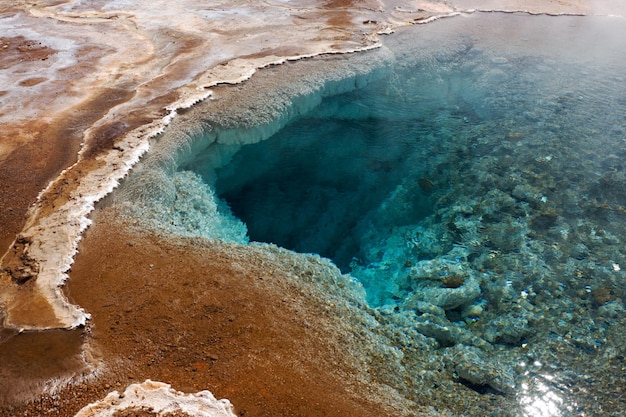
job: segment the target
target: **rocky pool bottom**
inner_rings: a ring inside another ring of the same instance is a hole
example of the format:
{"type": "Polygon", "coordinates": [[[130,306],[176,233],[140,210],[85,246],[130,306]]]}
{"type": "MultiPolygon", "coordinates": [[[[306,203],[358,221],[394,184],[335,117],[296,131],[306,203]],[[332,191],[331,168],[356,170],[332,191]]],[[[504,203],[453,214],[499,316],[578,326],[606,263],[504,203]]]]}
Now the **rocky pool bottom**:
{"type": "MultiPolygon", "coordinates": [[[[142,369],[130,379],[147,377],[175,384],[190,380],[190,390],[208,389],[254,415],[263,415],[263,401],[281,401],[285,410],[302,405],[302,412],[314,403],[295,398],[284,381],[309,381],[314,388],[343,386],[344,409],[370,410],[375,415],[494,415],[527,416],[620,415],[625,406],[624,257],[626,210],[623,163],[626,137],[625,26],[622,19],[478,14],[405,30],[389,37],[384,48],[370,53],[300,62],[264,71],[243,86],[218,88],[216,99],[182,114],[124,186],[103,205],[105,221],[97,221],[90,243],[102,241],[101,253],[79,254],[69,285],[70,296],[94,315],[93,333],[120,362],[119,369],[142,369]],[[107,237],[104,228],[117,222],[126,227],[148,228],[187,242],[173,245],[139,231],[107,237]],[[257,243],[249,244],[248,239],[270,241],[301,252],[316,252],[333,259],[346,275],[326,260],[257,243]],[[104,265],[100,287],[74,278],[97,264],[104,265]],[[318,367],[342,370],[316,382],[301,376],[318,367]],[[298,380],[280,376],[278,369],[304,369],[298,380]],[[250,291],[272,285],[258,303],[250,291]],[[242,310],[250,313],[244,326],[233,325],[242,310]],[[100,288],[90,301],[78,296],[100,288]],[[123,298],[128,306],[123,312],[116,307],[123,298]],[[246,288],[230,287],[239,281],[248,283],[246,288]],[[97,300],[105,290],[111,301],[97,300]]],[[[316,415],[330,415],[341,400],[328,389],[317,392],[325,408],[316,415]]]]}

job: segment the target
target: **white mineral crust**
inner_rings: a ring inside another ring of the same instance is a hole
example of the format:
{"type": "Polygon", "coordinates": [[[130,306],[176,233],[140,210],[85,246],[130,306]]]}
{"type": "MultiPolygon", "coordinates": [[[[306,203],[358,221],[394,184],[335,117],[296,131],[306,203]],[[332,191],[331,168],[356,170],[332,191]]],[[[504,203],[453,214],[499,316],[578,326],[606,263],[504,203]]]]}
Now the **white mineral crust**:
{"type": "Polygon", "coordinates": [[[206,390],[191,394],[187,394],[172,389],[170,385],[162,382],[148,380],[140,384],[133,384],[127,387],[123,394],[116,391],[109,393],[103,400],[85,406],[74,417],[113,417],[116,413],[124,411],[148,411],[158,416],[165,415],[169,413],[184,413],[192,417],[235,417],[232,404],[226,399],[217,400],[210,391],[206,390]]]}

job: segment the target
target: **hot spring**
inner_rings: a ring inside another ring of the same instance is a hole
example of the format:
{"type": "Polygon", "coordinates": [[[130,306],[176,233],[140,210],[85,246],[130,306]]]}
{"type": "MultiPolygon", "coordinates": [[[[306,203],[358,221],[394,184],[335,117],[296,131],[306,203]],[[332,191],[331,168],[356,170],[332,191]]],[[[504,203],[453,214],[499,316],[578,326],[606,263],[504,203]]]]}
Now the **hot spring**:
{"type": "Polygon", "coordinates": [[[382,50],[340,59],[359,60],[366,69],[369,58],[383,60],[371,68],[287,94],[290,105],[274,105],[271,120],[254,123],[262,106],[240,99],[247,110],[232,118],[247,126],[232,126],[223,119],[208,122],[212,127],[197,134],[158,178],[163,192],[142,207],[142,217],[174,233],[203,235],[245,244],[248,240],[271,243],[301,253],[315,253],[330,259],[365,288],[368,302],[381,322],[407,334],[410,327],[436,351],[464,358],[455,365],[455,376],[479,392],[515,393],[522,415],[559,416],[594,410],[594,403],[576,403],[567,388],[553,390],[555,397],[545,396],[537,379],[547,378],[541,364],[551,364],[550,375],[578,382],[574,357],[585,357],[587,366],[601,373],[606,363],[598,358],[607,349],[615,354],[608,361],[626,354],[626,344],[611,329],[623,325],[626,257],[626,35],[623,19],[477,14],[399,31],[385,40],[382,50]],[[498,359],[490,363],[484,352],[498,359]]]}

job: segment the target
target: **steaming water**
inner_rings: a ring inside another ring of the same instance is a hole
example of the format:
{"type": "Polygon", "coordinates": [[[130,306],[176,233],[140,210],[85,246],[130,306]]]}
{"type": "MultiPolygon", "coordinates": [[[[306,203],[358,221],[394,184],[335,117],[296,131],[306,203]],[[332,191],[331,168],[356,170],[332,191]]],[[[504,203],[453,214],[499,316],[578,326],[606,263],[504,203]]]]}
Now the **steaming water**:
{"type": "MultiPolygon", "coordinates": [[[[250,240],[269,242],[300,252],[314,252],[330,258],[364,285],[369,302],[388,323],[396,323],[407,344],[450,358],[451,378],[485,395],[505,395],[517,405],[511,415],[543,416],[594,415],[604,405],[576,394],[575,387],[609,397],[626,384],[618,370],[626,352],[624,329],[626,210],[626,35],[624,19],[482,15],[451,20],[397,33],[385,42],[397,56],[391,75],[355,91],[329,97],[266,141],[220,151],[233,159],[217,168],[200,164],[214,159],[203,156],[183,166],[196,188],[205,187],[220,198],[221,213],[232,222],[234,216],[246,224],[250,240]],[[198,185],[198,174],[210,184],[198,185]]],[[[404,371],[408,378],[422,379],[407,361],[404,371]]],[[[396,389],[416,394],[401,382],[396,389]]]]}

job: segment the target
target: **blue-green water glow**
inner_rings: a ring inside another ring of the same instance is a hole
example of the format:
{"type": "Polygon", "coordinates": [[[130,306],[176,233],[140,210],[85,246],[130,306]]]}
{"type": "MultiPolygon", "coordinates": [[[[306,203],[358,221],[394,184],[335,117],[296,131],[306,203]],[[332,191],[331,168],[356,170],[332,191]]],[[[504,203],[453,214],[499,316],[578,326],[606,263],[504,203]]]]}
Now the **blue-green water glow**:
{"type": "MultiPolygon", "coordinates": [[[[222,146],[219,168],[193,161],[181,168],[198,172],[246,226],[251,240],[270,242],[300,252],[314,252],[329,258],[362,283],[378,320],[399,330],[406,375],[421,379],[408,352],[425,352],[435,346],[446,359],[451,378],[482,394],[514,398],[518,407],[499,415],[547,416],[596,415],[604,408],[620,411],[625,403],[616,396],[610,407],[576,396],[578,387],[589,392],[624,388],[626,265],[626,33],[623,19],[483,16],[433,24],[431,28],[398,33],[385,42],[397,56],[391,75],[352,92],[325,98],[315,109],[297,118],[268,140],[255,144],[222,146]]],[[[408,395],[419,395],[400,383],[395,387],[408,395]]]]}
{"type": "MultiPolygon", "coordinates": [[[[321,114],[316,117],[319,110],[289,125],[270,140],[242,148],[227,167],[218,172],[217,190],[229,203],[234,213],[246,222],[251,239],[269,242],[300,252],[315,252],[332,259],[347,273],[352,261],[360,256],[362,237],[369,229],[372,222],[382,222],[389,226],[415,223],[430,213],[431,209],[426,193],[416,193],[400,213],[381,219],[373,216],[383,202],[407,176],[413,175],[417,167],[409,156],[417,148],[419,127],[411,121],[384,121],[366,116],[362,121],[358,112],[351,118],[341,119],[321,114]]],[[[350,95],[329,99],[323,103],[320,110],[339,104],[343,100],[352,100],[350,95]]]]}

